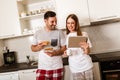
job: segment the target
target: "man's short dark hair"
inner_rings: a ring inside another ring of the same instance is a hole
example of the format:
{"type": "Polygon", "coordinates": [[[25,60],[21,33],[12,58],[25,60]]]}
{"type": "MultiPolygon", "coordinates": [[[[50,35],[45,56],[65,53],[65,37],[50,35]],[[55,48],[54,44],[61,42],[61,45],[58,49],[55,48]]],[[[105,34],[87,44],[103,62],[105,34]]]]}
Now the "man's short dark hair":
{"type": "Polygon", "coordinates": [[[56,13],[52,11],[47,11],[44,15],[44,19],[48,19],[50,17],[55,17],[56,15],[56,13]]]}

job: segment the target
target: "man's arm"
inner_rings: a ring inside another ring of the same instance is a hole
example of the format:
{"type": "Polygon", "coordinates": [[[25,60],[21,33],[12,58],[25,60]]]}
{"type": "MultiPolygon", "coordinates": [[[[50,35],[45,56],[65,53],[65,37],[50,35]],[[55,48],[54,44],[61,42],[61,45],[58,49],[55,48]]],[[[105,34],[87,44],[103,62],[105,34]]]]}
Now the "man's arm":
{"type": "Polygon", "coordinates": [[[31,45],[31,49],[34,53],[35,52],[39,51],[43,48],[39,45],[31,45]]]}
{"type": "Polygon", "coordinates": [[[53,56],[55,56],[62,55],[66,49],[66,46],[62,46],[59,50],[56,50],[53,56]]]}
{"type": "Polygon", "coordinates": [[[62,46],[62,48],[61,46],[59,50],[53,50],[53,52],[46,52],[46,54],[52,57],[53,56],[58,56],[63,54],[66,49],[66,46],[62,46]]]}
{"type": "Polygon", "coordinates": [[[44,48],[44,46],[49,45],[47,43],[43,42],[40,43],[36,45],[31,45],[31,49],[34,53],[35,52],[39,51],[44,48]]]}

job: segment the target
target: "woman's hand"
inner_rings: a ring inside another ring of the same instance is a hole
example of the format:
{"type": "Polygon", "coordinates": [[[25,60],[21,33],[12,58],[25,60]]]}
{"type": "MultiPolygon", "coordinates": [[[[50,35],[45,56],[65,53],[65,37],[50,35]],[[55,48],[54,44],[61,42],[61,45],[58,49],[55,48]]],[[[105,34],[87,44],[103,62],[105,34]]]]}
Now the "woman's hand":
{"type": "Polygon", "coordinates": [[[89,46],[90,45],[86,42],[81,42],[79,43],[81,48],[84,49],[88,48],[89,46]]]}
{"type": "Polygon", "coordinates": [[[84,53],[88,54],[90,52],[89,48],[89,44],[86,42],[80,42],[79,44],[82,49],[83,49],[84,53]]]}

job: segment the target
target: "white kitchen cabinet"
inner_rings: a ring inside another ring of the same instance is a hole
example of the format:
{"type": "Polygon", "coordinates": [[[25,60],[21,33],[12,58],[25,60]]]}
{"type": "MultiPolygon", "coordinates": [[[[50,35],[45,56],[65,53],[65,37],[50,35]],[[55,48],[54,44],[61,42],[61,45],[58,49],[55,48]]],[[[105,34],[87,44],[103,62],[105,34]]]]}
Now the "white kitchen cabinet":
{"type": "Polygon", "coordinates": [[[19,79],[22,80],[36,80],[36,69],[30,69],[26,70],[22,70],[18,71],[19,75],[19,79]]]}
{"type": "Polygon", "coordinates": [[[5,73],[0,73],[0,80],[19,80],[18,73],[19,72],[9,72],[5,73]]]}
{"type": "Polygon", "coordinates": [[[5,36],[9,35],[20,34],[20,29],[18,16],[19,17],[18,15],[17,8],[16,0],[0,0],[0,7],[1,5],[0,10],[0,36],[5,36]]]}
{"type": "Polygon", "coordinates": [[[94,62],[93,65],[94,65],[93,68],[94,80],[101,80],[100,70],[99,66],[99,62],[94,62]]]}
{"type": "Polygon", "coordinates": [[[58,21],[58,28],[64,29],[65,27],[66,29],[65,25],[66,27],[65,23],[66,25],[66,19],[69,14],[76,14],[78,16],[80,23],[81,27],[82,26],[90,25],[89,17],[88,10],[87,0],[74,0],[76,1],[72,0],[56,0],[56,9],[58,21]]]}
{"type": "Polygon", "coordinates": [[[28,32],[32,32],[30,31],[38,29],[44,26],[44,23],[43,16],[46,11],[51,10],[55,11],[55,4],[54,0],[17,0],[17,4],[19,17],[20,24],[22,33],[28,32]]]}
{"type": "Polygon", "coordinates": [[[0,40],[0,65],[1,67],[4,63],[3,54],[2,55],[4,46],[4,41],[2,40],[0,40]]]}
{"type": "Polygon", "coordinates": [[[72,75],[72,74],[68,65],[67,65],[65,66],[64,67],[64,80],[73,80],[72,75]]]}
{"type": "Polygon", "coordinates": [[[107,20],[119,18],[120,14],[120,4],[119,6],[120,0],[88,0],[88,4],[90,17],[90,21],[93,22],[107,20]]]}

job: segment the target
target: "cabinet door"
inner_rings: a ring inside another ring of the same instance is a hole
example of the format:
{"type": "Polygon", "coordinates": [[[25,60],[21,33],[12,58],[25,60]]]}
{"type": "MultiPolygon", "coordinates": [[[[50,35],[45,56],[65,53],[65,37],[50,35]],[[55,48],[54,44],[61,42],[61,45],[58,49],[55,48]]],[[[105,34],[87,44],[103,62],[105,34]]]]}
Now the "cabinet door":
{"type": "Polygon", "coordinates": [[[88,12],[87,0],[74,0],[76,1],[72,0],[56,0],[56,7],[58,22],[58,27],[61,28],[65,28],[66,19],[69,14],[76,14],[78,16],[80,23],[81,26],[91,25],[90,24],[88,12]]]}
{"type": "Polygon", "coordinates": [[[0,0],[0,6],[1,4],[0,11],[0,36],[3,36],[16,34],[20,34],[20,29],[18,17],[17,9],[16,0],[0,0]]]}
{"type": "Polygon", "coordinates": [[[3,54],[2,55],[4,46],[4,41],[2,40],[0,40],[0,54],[1,52],[0,57],[0,65],[1,67],[4,63],[3,54]]]}
{"type": "Polygon", "coordinates": [[[11,76],[9,75],[1,75],[0,73],[0,80],[11,80],[11,76]]]}
{"type": "Polygon", "coordinates": [[[30,70],[23,70],[19,71],[19,76],[20,80],[36,80],[36,69],[32,69],[30,70]]]}
{"type": "Polygon", "coordinates": [[[10,72],[6,73],[1,73],[0,76],[0,80],[19,80],[18,75],[18,73],[16,72],[10,72]]]}
{"type": "Polygon", "coordinates": [[[72,74],[70,70],[68,65],[67,65],[65,66],[64,67],[64,80],[73,80],[72,74]]]}
{"type": "Polygon", "coordinates": [[[120,5],[119,7],[120,0],[88,0],[89,11],[90,15],[90,21],[92,22],[106,20],[118,18],[118,16],[120,12],[120,7],[119,9],[120,5]]]}
{"type": "Polygon", "coordinates": [[[94,64],[93,70],[94,76],[94,80],[101,80],[100,74],[99,63],[97,62],[92,63],[94,64]]]}

